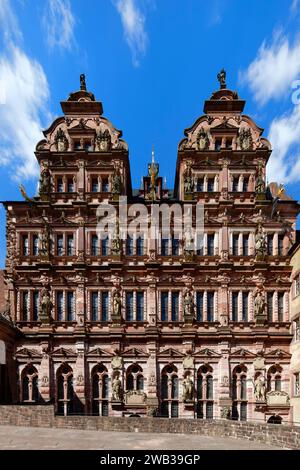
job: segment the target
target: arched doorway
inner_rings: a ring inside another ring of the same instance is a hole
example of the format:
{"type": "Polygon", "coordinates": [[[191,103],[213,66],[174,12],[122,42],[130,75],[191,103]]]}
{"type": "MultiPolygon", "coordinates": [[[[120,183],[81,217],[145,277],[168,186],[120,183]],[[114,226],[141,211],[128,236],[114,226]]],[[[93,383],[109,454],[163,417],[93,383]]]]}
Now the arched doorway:
{"type": "Polygon", "coordinates": [[[268,419],[267,423],[270,424],[282,424],[282,417],[281,417],[278,415],[273,415],[268,419]]]}
{"type": "Polygon", "coordinates": [[[108,372],[106,367],[102,364],[97,364],[93,369],[91,374],[92,386],[92,414],[102,416],[108,416],[108,409],[109,389],[109,385],[108,372]]]}
{"type": "Polygon", "coordinates": [[[57,372],[57,413],[63,415],[73,414],[74,402],[73,374],[72,368],[67,364],[62,364],[59,368],[57,372]]]}

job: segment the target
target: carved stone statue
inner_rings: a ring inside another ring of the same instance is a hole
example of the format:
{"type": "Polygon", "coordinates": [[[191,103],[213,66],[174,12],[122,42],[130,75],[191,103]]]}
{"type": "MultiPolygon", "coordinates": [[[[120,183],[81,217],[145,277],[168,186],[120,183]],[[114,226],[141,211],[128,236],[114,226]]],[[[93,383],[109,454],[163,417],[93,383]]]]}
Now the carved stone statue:
{"type": "Polygon", "coordinates": [[[51,237],[50,226],[47,224],[46,224],[43,229],[40,236],[39,250],[39,254],[43,257],[49,257],[50,253],[50,235],[51,237]]]}
{"type": "Polygon", "coordinates": [[[187,375],[183,381],[183,392],[182,397],[183,401],[188,402],[193,401],[194,390],[193,383],[193,382],[189,375],[187,375]]]}
{"type": "Polygon", "coordinates": [[[252,137],[250,128],[243,128],[239,130],[238,142],[241,150],[248,150],[252,149],[252,137]]]}
{"type": "Polygon", "coordinates": [[[257,194],[264,194],[265,192],[265,183],[264,181],[262,164],[261,161],[258,166],[257,173],[255,188],[256,195],[257,194]]]}
{"type": "Polygon", "coordinates": [[[194,302],[192,294],[190,290],[189,290],[185,293],[184,300],[184,306],[183,304],[184,310],[184,316],[187,317],[193,317],[194,315],[194,302]]]}
{"type": "Polygon", "coordinates": [[[220,84],[220,88],[226,88],[226,72],[223,67],[223,69],[218,73],[217,78],[220,84]]]}
{"type": "Polygon", "coordinates": [[[106,130],[103,132],[100,130],[96,135],[96,150],[104,152],[106,152],[110,151],[111,147],[111,137],[110,133],[108,129],[104,129],[106,130]]]}
{"type": "Polygon", "coordinates": [[[122,399],[122,386],[121,382],[120,377],[119,375],[116,375],[112,383],[112,401],[115,401],[120,402],[122,399]]]}
{"type": "Polygon", "coordinates": [[[117,233],[116,231],[113,238],[112,237],[111,246],[111,253],[116,256],[120,255],[121,251],[121,242],[118,231],[117,233]]]}
{"type": "Polygon", "coordinates": [[[122,179],[119,167],[116,167],[114,173],[111,178],[111,189],[113,194],[120,194],[122,189],[122,179]]]}
{"type": "Polygon", "coordinates": [[[184,244],[184,253],[185,255],[189,255],[193,253],[195,248],[193,235],[191,227],[188,227],[185,233],[184,234],[183,242],[184,244]]]}
{"type": "Polygon", "coordinates": [[[51,180],[50,173],[48,169],[44,169],[41,174],[40,180],[39,183],[39,193],[41,197],[49,195],[51,190],[51,180]]]}
{"type": "Polygon", "coordinates": [[[55,136],[55,138],[56,148],[58,152],[63,152],[67,150],[69,145],[68,140],[62,128],[59,128],[55,136]]]}
{"type": "Polygon", "coordinates": [[[267,238],[263,228],[261,224],[259,224],[257,230],[255,237],[255,257],[257,261],[262,261],[264,260],[267,253],[267,238]]]}
{"type": "Polygon", "coordinates": [[[255,297],[254,306],[254,313],[255,317],[260,317],[264,315],[265,311],[265,298],[264,293],[260,290],[258,290],[255,297]]]}
{"type": "Polygon", "coordinates": [[[208,149],[209,145],[209,138],[207,132],[203,129],[205,128],[201,127],[198,133],[197,138],[197,146],[198,150],[203,151],[208,149]]]}
{"type": "Polygon", "coordinates": [[[187,165],[186,169],[185,169],[183,177],[184,177],[184,193],[187,194],[191,194],[193,190],[193,180],[192,176],[191,163],[189,162],[188,161],[187,165]]]}
{"type": "Polygon", "coordinates": [[[266,387],[264,378],[263,378],[259,376],[259,377],[256,378],[254,382],[254,396],[256,401],[264,402],[266,399],[266,387]]]}
{"type": "Polygon", "coordinates": [[[80,77],[80,90],[86,91],[86,83],[85,74],[81,74],[80,77]]]}
{"type": "Polygon", "coordinates": [[[39,311],[39,318],[42,322],[49,321],[51,317],[51,312],[53,305],[50,296],[50,294],[47,288],[44,288],[41,293],[41,297],[39,311]]]}
{"type": "Polygon", "coordinates": [[[120,293],[118,290],[116,290],[113,297],[113,314],[118,317],[121,317],[121,311],[122,303],[120,293]]]}

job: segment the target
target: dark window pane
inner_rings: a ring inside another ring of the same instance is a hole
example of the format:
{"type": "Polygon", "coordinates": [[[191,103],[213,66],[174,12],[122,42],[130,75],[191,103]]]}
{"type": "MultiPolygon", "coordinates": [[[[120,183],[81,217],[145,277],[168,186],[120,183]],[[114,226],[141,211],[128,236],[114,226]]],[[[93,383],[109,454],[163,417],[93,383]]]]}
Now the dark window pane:
{"type": "Polygon", "coordinates": [[[237,322],[238,320],[238,292],[232,292],[232,321],[237,322]]]}
{"type": "Polygon", "coordinates": [[[142,292],[137,292],[136,296],[137,304],[136,309],[137,321],[144,321],[144,293],[142,292]]]}
{"type": "Polygon", "coordinates": [[[143,237],[139,237],[137,238],[136,247],[137,255],[139,256],[143,256],[144,254],[144,241],[143,237]]]}
{"type": "Polygon", "coordinates": [[[67,321],[74,321],[75,319],[75,313],[74,296],[74,292],[68,292],[67,295],[67,321]]]}
{"type": "Polygon", "coordinates": [[[179,293],[177,292],[172,292],[172,321],[179,321],[179,293]]]}
{"type": "Polygon", "coordinates": [[[213,256],[214,254],[214,234],[208,234],[207,239],[207,255],[209,256],[213,256]]]}
{"type": "Polygon", "coordinates": [[[161,292],[161,321],[168,321],[168,292],[161,292]]]}
{"type": "Polygon", "coordinates": [[[171,402],[171,417],[174,418],[178,418],[178,402],[171,402]]]}
{"type": "Polygon", "coordinates": [[[248,256],[249,254],[249,236],[248,234],[244,234],[243,237],[243,256],[248,256]]]}
{"type": "Polygon", "coordinates": [[[267,237],[267,249],[268,255],[273,255],[273,235],[270,235],[270,233],[267,237]]]}
{"type": "Polygon", "coordinates": [[[213,419],[213,403],[209,402],[207,402],[206,407],[206,419],[213,419]]]}
{"type": "Polygon", "coordinates": [[[212,322],[214,321],[214,292],[208,292],[207,295],[207,321],[212,322]]]}
{"type": "Polygon", "coordinates": [[[241,403],[241,410],[240,417],[241,421],[246,421],[247,419],[247,403],[241,403]]]}
{"type": "Polygon", "coordinates": [[[203,322],[203,292],[197,292],[196,297],[196,307],[197,321],[199,322],[203,322]]]}
{"type": "Polygon", "coordinates": [[[213,399],[213,379],[210,375],[208,378],[207,376],[207,381],[206,398],[209,399],[213,399]]]}
{"type": "Polygon", "coordinates": [[[33,235],[33,256],[38,256],[39,254],[39,239],[38,235],[33,235]]]}
{"type": "Polygon", "coordinates": [[[279,322],[283,322],[284,318],[284,293],[280,292],[279,294],[278,292],[278,320],[279,322]]]}
{"type": "Polygon", "coordinates": [[[91,246],[91,252],[92,256],[97,256],[98,254],[98,236],[96,235],[92,235],[91,246]]]}
{"type": "Polygon", "coordinates": [[[133,292],[126,292],[126,321],[133,321],[133,292]]]}
{"type": "Polygon", "coordinates": [[[57,320],[59,321],[63,321],[64,319],[63,299],[63,292],[57,292],[56,296],[57,304],[57,320]]]}
{"type": "Polygon", "coordinates": [[[168,254],[169,239],[162,239],[161,242],[161,255],[163,256],[167,256],[168,254]]]}
{"type": "Polygon", "coordinates": [[[234,256],[238,256],[239,252],[239,235],[237,234],[233,234],[232,239],[232,253],[234,256]]]}
{"type": "Polygon", "coordinates": [[[99,319],[99,315],[98,298],[98,292],[92,292],[91,303],[92,301],[91,309],[92,307],[92,321],[98,321],[99,319]]]}
{"type": "Polygon", "coordinates": [[[63,192],[64,188],[63,187],[63,180],[62,178],[58,178],[57,181],[57,192],[63,192]]]}
{"type": "Polygon", "coordinates": [[[39,293],[38,291],[34,291],[33,294],[33,321],[38,321],[39,313],[39,293]]]}
{"type": "Polygon", "coordinates": [[[164,399],[168,399],[168,379],[167,375],[163,375],[161,381],[161,398],[164,399]]]}
{"type": "Polygon", "coordinates": [[[268,292],[267,295],[267,309],[268,321],[271,322],[273,321],[273,292],[268,292]]]}
{"type": "Polygon", "coordinates": [[[246,322],[248,321],[248,301],[249,297],[248,292],[243,292],[242,295],[242,320],[246,322]]]}
{"type": "Polygon", "coordinates": [[[238,192],[239,186],[239,177],[234,177],[232,183],[232,191],[234,192],[238,192]]]}
{"type": "Polygon", "coordinates": [[[102,296],[101,315],[101,319],[103,322],[107,322],[108,320],[109,302],[109,293],[107,292],[102,292],[102,296]]]}
{"type": "Polygon", "coordinates": [[[108,238],[105,238],[101,240],[101,250],[102,256],[108,256],[108,238]]]}
{"type": "Polygon", "coordinates": [[[174,256],[178,256],[179,254],[179,239],[173,237],[172,240],[172,255],[174,256]]]}
{"type": "Polygon", "coordinates": [[[209,192],[213,192],[214,190],[214,178],[208,178],[207,183],[207,191],[209,192]]]}

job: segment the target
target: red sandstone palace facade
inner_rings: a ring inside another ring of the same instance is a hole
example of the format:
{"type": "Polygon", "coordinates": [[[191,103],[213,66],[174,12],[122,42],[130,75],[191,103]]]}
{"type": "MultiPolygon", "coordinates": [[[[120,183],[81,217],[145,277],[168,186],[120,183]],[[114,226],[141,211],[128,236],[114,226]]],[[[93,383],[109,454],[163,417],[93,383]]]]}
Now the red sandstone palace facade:
{"type": "Polygon", "coordinates": [[[251,118],[243,113],[245,103],[236,93],[226,88],[225,71],[218,75],[220,87],[204,104],[204,114],[186,129],[178,147],[174,191],[166,189],[153,158],[140,190],[132,190],[128,147],[121,134],[103,114],[102,105],[86,88],[85,77],[81,76],[80,90],[61,103],[63,116],[56,119],[44,133],[45,139],[37,144],[36,155],[41,171],[39,197],[29,198],[23,188],[24,202],[4,201],[7,217],[7,255],[5,273],[5,309],[0,321],[2,359],[2,401],[28,404],[53,402],[57,413],[79,413],[121,416],[140,415],[194,418],[221,418],[294,421],[290,401],[293,385],[290,370],[290,344],[292,340],[290,306],[291,271],[289,251],[295,242],[295,231],[299,205],[274,184],[266,186],[266,168],[271,152],[271,145],[262,135],[263,131],[251,118]],[[183,238],[175,237],[175,215],[171,219],[171,234],[167,238],[158,227],[155,236],[120,236],[126,231],[119,213],[117,228],[112,237],[105,239],[99,233],[99,204],[120,210],[120,201],[127,196],[129,224],[131,220],[130,209],[139,204],[147,214],[146,219],[150,224],[154,207],[177,205],[183,210],[187,206],[192,216],[192,230],[185,230],[183,238]],[[202,230],[196,231],[196,207],[202,208],[202,230]]]}

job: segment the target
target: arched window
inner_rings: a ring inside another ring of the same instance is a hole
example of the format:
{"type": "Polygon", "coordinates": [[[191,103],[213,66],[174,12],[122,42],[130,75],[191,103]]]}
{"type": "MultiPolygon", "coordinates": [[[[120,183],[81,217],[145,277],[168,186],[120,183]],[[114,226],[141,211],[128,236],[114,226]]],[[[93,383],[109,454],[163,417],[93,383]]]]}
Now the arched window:
{"type": "Polygon", "coordinates": [[[169,364],[164,367],[161,373],[161,392],[160,396],[161,400],[161,416],[166,417],[178,417],[178,406],[179,388],[179,384],[177,372],[177,368],[173,364],[169,364]]]}
{"type": "Polygon", "coordinates": [[[129,391],[134,390],[138,391],[142,391],[144,387],[143,369],[138,364],[134,364],[129,367],[128,368],[126,372],[126,390],[129,391]]]}
{"type": "Polygon", "coordinates": [[[107,416],[108,414],[109,385],[108,372],[106,367],[102,364],[97,364],[92,370],[91,376],[92,378],[92,413],[98,415],[107,416]]]}
{"type": "Polygon", "coordinates": [[[247,420],[247,367],[244,365],[239,365],[234,368],[232,375],[231,385],[232,403],[232,419],[239,420],[247,420]]]}
{"type": "Polygon", "coordinates": [[[59,368],[57,372],[57,410],[58,414],[62,414],[66,415],[73,412],[74,397],[73,378],[73,371],[71,367],[67,364],[62,364],[59,368]]]}
{"type": "Polygon", "coordinates": [[[281,373],[282,375],[282,370],[281,366],[277,364],[270,367],[267,374],[267,390],[270,391],[281,391],[282,389],[282,380],[281,373]]]}
{"type": "Polygon", "coordinates": [[[196,407],[197,413],[197,418],[202,419],[205,417],[207,419],[212,419],[213,417],[214,402],[213,401],[214,393],[213,374],[212,376],[213,370],[211,366],[206,364],[202,366],[198,369],[197,378],[197,403],[196,407]]]}
{"type": "Polygon", "coordinates": [[[24,370],[22,374],[22,401],[31,402],[38,402],[39,400],[38,381],[38,374],[37,370],[34,366],[30,365],[29,364],[24,370]]]}

